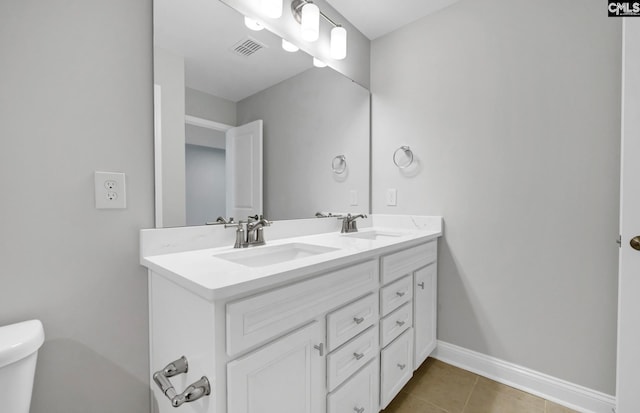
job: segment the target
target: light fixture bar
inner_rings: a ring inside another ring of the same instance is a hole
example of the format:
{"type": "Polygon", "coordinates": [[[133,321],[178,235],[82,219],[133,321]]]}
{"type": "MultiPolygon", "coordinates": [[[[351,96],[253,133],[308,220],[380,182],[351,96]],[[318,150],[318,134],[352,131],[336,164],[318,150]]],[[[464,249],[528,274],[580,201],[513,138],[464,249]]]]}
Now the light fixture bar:
{"type": "MultiPolygon", "coordinates": [[[[294,17],[298,23],[301,23],[301,10],[304,5],[310,3],[314,2],[310,0],[294,0],[291,4],[292,14],[293,12],[294,17]]],[[[322,17],[334,27],[341,26],[341,25],[336,23],[329,17],[321,11],[319,13],[321,17],[322,17]]]]}
{"type": "Polygon", "coordinates": [[[293,0],[291,3],[291,11],[294,18],[301,26],[301,36],[305,41],[312,42],[316,41],[319,37],[320,31],[320,16],[332,26],[330,37],[330,55],[333,60],[341,60],[347,57],[347,33],[346,29],[322,12],[312,0],[293,0]]]}
{"type": "Polygon", "coordinates": [[[320,12],[320,16],[322,17],[331,24],[335,27],[340,26],[342,26],[336,23],[333,20],[327,16],[321,11],[320,12]]]}

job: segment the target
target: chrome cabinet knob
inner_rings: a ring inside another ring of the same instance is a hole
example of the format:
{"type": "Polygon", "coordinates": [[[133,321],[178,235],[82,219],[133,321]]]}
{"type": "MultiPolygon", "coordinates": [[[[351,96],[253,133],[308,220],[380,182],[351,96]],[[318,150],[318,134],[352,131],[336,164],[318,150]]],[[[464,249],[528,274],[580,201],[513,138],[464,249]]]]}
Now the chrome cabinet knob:
{"type": "Polygon", "coordinates": [[[630,246],[634,249],[640,251],[640,236],[636,236],[630,240],[630,246]]]}
{"type": "Polygon", "coordinates": [[[356,359],[357,360],[359,360],[363,358],[365,354],[361,353],[354,352],[353,355],[356,359]]]}
{"type": "Polygon", "coordinates": [[[396,292],[396,294],[398,297],[402,297],[407,293],[403,291],[402,292],[398,291],[400,292],[396,292]]]}
{"type": "Polygon", "coordinates": [[[364,321],[364,317],[354,317],[353,319],[356,324],[359,324],[363,322],[364,321]]]}
{"type": "Polygon", "coordinates": [[[355,407],[354,406],[354,411],[357,413],[364,413],[365,409],[364,407],[359,407],[361,408],[355,407]]]}

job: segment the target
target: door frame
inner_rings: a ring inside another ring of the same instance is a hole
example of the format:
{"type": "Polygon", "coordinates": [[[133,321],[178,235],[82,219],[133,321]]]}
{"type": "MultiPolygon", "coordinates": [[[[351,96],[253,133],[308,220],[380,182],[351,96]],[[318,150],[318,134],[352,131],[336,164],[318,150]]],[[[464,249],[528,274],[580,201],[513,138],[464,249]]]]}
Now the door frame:
{"type": "Polygon", "coordinates": [[[640,207],[640,194],[633,191],[640,169],[634,156],[640,153],[640,120],[637,115],[640,110],[640,20],[629,18],[623,18],[622,65],[622,90],[620,212],[620,237],[618,309],[618,319],[616,385],[616,413],[632,413],[640,410],[640,395],[637,390],[639,381],[637,371],[640,366],[640,334],[638,327],[640,323],[640,305],[638,299],[640,292],[640,275],[636,272],[640,265],[640,253],[632,249],[629,243],[631,238],[640,234],[640,207]]]}

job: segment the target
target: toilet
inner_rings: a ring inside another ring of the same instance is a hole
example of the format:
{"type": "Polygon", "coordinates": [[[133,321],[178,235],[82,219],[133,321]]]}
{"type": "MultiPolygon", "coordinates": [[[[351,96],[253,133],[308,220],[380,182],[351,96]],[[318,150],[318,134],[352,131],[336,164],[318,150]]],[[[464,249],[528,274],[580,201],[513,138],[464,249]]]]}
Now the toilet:
{"type": "Polygon", "coordinates": [[[42,324],[39,320],[31,320],[10,325],[0,327],[0,410],[4,412],[19,413],[29,413],[37,357],[37,353],[44,341],[44,332],[42,324]]]}

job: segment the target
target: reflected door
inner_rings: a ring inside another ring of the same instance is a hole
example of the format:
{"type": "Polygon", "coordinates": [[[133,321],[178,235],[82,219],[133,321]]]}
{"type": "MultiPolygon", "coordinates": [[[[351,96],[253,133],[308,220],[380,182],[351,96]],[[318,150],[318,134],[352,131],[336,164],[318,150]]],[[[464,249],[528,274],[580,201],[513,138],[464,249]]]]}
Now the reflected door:
{"type": "Polygon", "coordinates": [[[234,217],[236,221],[245,220],[248,216],[263,213],[263,120],[257,120],[238,127],[231,128],[226,133],[226,217],[234,217]]]}

